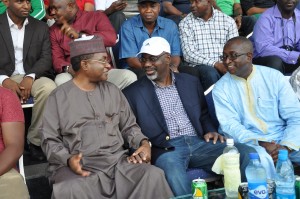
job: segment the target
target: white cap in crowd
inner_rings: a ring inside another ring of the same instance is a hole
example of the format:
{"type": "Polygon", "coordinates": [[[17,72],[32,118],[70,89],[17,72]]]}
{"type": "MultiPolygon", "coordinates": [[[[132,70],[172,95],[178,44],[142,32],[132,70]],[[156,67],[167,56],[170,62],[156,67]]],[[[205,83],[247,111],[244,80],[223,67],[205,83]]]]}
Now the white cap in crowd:
{"type": "Polygon", "coordinates": [[[144,41],[140,51],[136,56],[137,56],[143,53],[149,54],[155,56],[157,56],[164,52],[171,53],[170,46],[167,40],[161,37],[152,37],[144,41]]]}

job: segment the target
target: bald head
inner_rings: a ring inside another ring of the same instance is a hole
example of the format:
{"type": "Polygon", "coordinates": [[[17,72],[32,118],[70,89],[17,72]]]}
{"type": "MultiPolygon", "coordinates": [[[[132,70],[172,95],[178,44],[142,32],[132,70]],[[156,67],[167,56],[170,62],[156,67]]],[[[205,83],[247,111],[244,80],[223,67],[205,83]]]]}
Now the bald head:
{"type": "Polygon", "coordinates": [[[233,44],[240,47],[241,51],[243,48],[243,51],[249,52],[253,53],[253,46],[251,41],[245,37],[237,36],[239,37],[236,37],[229,39],[226,43],[224,47],[224,49],[229,46],[233,45],[233,44]]]}
{"type": "Polygon", "coordinates": [[[78,7],[75,0],[50,0],[50,14],[55,20],[58,25],[61,25],[67,23],[71,23],[75,18],[76,14],[78,10],[78,7]]]}
{"type": "Polygon", "coordinates": [[[230,74],[235,75],[239,77],[247,79],[250,74],[251,74],[252,70],[252,66],[253,48],[251,41],[244,37],[235,37],[229,40],[228,40],[224,47],[223,52],[223,63],[227,69],[230,74]]]}

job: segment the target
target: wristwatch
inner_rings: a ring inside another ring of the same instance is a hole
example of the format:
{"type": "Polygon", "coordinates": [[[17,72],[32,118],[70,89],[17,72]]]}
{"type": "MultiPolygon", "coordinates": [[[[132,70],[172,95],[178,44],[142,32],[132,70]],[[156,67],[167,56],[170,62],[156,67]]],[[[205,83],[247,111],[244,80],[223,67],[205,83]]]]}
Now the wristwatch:
{"type": "Polygon", "coordinates": [[[144,140],[148,142],[150,146],[151,149],[152,145],[150,141],[146,138],[144,139],[142,139],[140,143],[140,147],[142,144],[142,143],[144,140]]]}
{"type": "Polygon", "coordinates": [[[63,72],[68,73],[69,68],[70,66],[68,64],[67,66],[63,66],[62,69],[63,72]]]}

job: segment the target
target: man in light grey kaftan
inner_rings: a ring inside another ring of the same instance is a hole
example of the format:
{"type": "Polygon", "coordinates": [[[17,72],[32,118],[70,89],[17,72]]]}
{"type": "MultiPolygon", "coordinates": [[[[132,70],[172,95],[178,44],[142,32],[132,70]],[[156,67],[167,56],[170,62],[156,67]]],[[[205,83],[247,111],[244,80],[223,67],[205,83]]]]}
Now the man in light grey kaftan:
{"type": "Polygon", "coordinates": [[[75,41],[70,43],[71,49],[71,56],[80,59],[78,69],[72,58],[72,64],[77,71],[74,78],[56,89],[49,97],[45,109],[41,131],[42,141],[42,148],[46,155],[49,162],[50,180],[53,185],[53,191],[52,198],[76,198],[80,199],[93,198],[130,198],[134,199],[143,198],[168,198],[173,195],[166,181],[162,170],[146,163],[150,161],[151,152],[147,137],[144,136],[136,123],[134,115],[131,110],[126,99],[118,88],[111,83],[105,81],[107,77],[107,72],[110,66],[107,62],[107,57],[103,43],[99,37],[88,41],[75,41]],[[125,150],[124,145],[137,149],[132,156],[128,156],[128,150],[125,150]],[[98,39],[104,47],[94,52],[93,48],[98,49],[98,39]],[[83,50],[88,51],[88,55],[81,56],[83,50]],[[76,160],[79,167],[73,167],[76,160]]]}

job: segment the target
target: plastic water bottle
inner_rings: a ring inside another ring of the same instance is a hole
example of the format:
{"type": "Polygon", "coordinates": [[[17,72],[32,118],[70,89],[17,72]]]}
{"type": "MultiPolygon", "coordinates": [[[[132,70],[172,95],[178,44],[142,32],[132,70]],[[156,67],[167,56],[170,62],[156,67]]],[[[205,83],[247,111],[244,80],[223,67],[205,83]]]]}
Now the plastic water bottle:
{"type": "Polygon", "coordinates": [[[259,160],[259,155],[256,153],[249,153],[250,162],[249,163],[246,168],[246,172],[245,170],[247,180],[248,182],[248,191],[249,189],[248,198],[251,199],[267,199],[269,198],[267,186],[267,179],[266,172],[264,168],[261,164],[259,160]]]}
{"type": "Polygon", "coordinates": [[[288,155],[288,151],[286,150],[279,150],[279,151],[278,155],[283,154],[285,156],[286,154],[287,158],[287,161],[291,168],[294,168],[291,161],[289,160],[288,155]]]}
{"type": "Polygon", "coordinates": [[[237,198],[238,194],[238,188],[241,182],[241,177],[239,165],[239,156],[236,155],[240,153],[239,152],[238,150],[234,145],[234,140],[232,139],[226,139],[227,145],[224,149],[223,152],[223,166],[224,180],[224,184],[226,195],[227,197],[232,198],[237,198]]]}
{"type": "Polygon", "coordinates": [[[286,150],[279,150],[278,159],[276,166],[276,174],[275,178],[276,190],[276,198],[279,199],[295,199],[295,179],[293,166],[288,158],[288,151],[286,150]]]}

